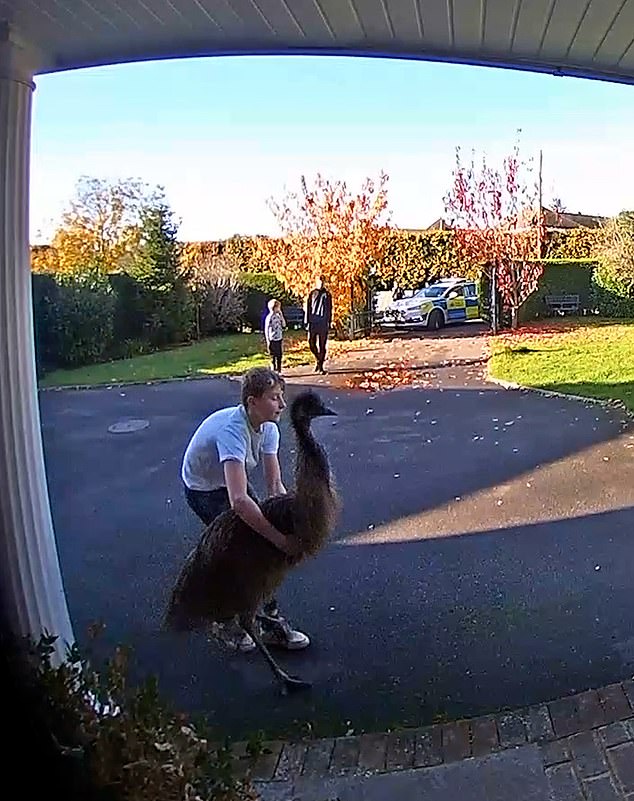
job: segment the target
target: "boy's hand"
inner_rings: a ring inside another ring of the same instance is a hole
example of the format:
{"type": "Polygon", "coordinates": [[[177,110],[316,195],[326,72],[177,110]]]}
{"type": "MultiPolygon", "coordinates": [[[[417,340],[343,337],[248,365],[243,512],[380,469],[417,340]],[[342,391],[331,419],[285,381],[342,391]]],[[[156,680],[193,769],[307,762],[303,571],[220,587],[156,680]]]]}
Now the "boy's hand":
{"type": "Polygon", "coordinates": [[[292,537],[284,536],[284,542],[280,544],[280,549],[288,556],[293,557],[299,555],[301,550],[300,545],[296,539],[292,537]]]}

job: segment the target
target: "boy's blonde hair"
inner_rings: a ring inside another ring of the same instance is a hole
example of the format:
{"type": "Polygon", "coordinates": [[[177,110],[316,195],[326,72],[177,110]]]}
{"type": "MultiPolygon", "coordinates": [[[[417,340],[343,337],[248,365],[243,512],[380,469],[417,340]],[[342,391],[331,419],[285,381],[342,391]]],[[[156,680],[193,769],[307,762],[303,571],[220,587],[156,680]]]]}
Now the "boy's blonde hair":
{"type": "Polygon", "coordinates": [[[279,374],[270,368],[266,367],[255,367],[247,370],[242,379],[241,394],[241,399],[242,403],[246,408],[248,397],[260,398],[268,390],[279,386],[283,392],[285,389],[285,381],[279,374]]]}
{"type": "Polygon", "coordinates": [[[267,305],[270,312],[274,312],[275,306],[279,304],[278,300],[273,298],[269,300],[267,305]]]}

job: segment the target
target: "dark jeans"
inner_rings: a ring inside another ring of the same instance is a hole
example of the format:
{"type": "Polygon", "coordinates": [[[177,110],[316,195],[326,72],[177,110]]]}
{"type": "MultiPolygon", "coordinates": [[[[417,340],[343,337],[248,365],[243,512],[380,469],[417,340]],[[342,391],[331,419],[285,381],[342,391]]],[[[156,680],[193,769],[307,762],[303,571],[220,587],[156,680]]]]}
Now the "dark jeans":
{"type": "Polygon", "coordinates": [[[283,345],[282,340],[270,340],[268,349],[272,359],[273,370],[280,373],[282,366],[282,361],[283,345]]]}
{"type": "Polygon", "coordinates": [[[314,329],[309,327],[308,339],[309,347],[316,360],[316,365],[318,369],[323,369],[324,362],[326,357],[326,352],[328,336],[328,329],[324,330],[323,328],[314,329]]]}
{"type": "MultiPolygon", "coordinates": [[[[231,508],[227,489],[223,487],[210,491],[202,491],[192,490],[185,486],[185,495],[188,505],[207,527],[217,516],[231,508]]],[[[276,597],[272,597],[263,604],[264,613],[273,617],[280,616],[276,597]]],[[[258,498],[252,487],[248,486],[248,494],[254,501],[258,502],[258,498]]]]}

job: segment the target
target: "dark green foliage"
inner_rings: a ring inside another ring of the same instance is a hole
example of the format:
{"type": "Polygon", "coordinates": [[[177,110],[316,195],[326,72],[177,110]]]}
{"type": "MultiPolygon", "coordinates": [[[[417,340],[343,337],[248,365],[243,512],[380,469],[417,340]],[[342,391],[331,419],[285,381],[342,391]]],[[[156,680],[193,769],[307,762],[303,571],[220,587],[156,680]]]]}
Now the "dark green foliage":
{"type": "Polygon", "coordinates": [[[244,289],[244,322],[254,330],[261,330],[264,317],[267,312],[267,302],[274,297],[284,306],[301,306],[303,301],[287,291],[282,283],[271,273],[264,272],[260,273],[253,273],[241,272],[236,277],[244,289]]]}
{"type": "Polygon", "coordinates": [[[155,207],[144,210],[141,216],[141,246],[132,271],[134,276],[144,289],[145,321],[145,338],[154,346],[159,347],[176,343],[191,338],[194,330],[194,311],[190,295],[180,269],[180,245],[177,239],[177,229],[172,213],[167,206],[160,204],[155,207]]]}
{"type": "Polygon", "coordinates": [[[102,360],[111,350],[113,342],[115,299],[107,281],[93,272],[78,276],[33,276],[33,289],[37,367],[42,371],[54,367],[73,367],[102,360]]]}
{"type": "Polygon", "coordinates": [[[540,278],[538,288],[522,307],[520,314],[520,320],[525,321],[547,317],[553,315],[544,301],[547,295],[569,294],[579,296],[579,313],[586,313],[594,311],[596,304],[595,294],[593,288],[593,276],[598,264],[595,261],[579,259],[580,260],[543,260],[543,272],[540,278]]]}

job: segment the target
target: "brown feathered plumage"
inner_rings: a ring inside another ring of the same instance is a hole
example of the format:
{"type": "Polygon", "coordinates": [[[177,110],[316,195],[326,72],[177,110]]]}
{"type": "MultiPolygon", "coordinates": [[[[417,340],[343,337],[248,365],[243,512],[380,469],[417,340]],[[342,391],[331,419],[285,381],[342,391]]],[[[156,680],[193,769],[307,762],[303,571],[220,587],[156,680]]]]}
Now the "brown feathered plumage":
{"type": "Polygon", "coordinates": [[[297,442],[294,490],[285,495],[271,498],[261,503],[263,514],[278,530],[299,544],[297,555],[288,557],[253,530],[231,510],[222,514],[206,528],[198,545],[188,556],[174,587],[166,616],[167,625],[179,631],[205,627],[212,621],[225,621],[237,615],[243,621],[249,615],[252,620],[263,600],[272,595],[293,566],[313,555],[322,547],[333,531],[339,509],[339,501],[333,484],[325,451],[315,440],[310,430],[311,419],[330,413],[316,393],[307,391],[298,395],[291,405],[290,416],[297,442]]]}

